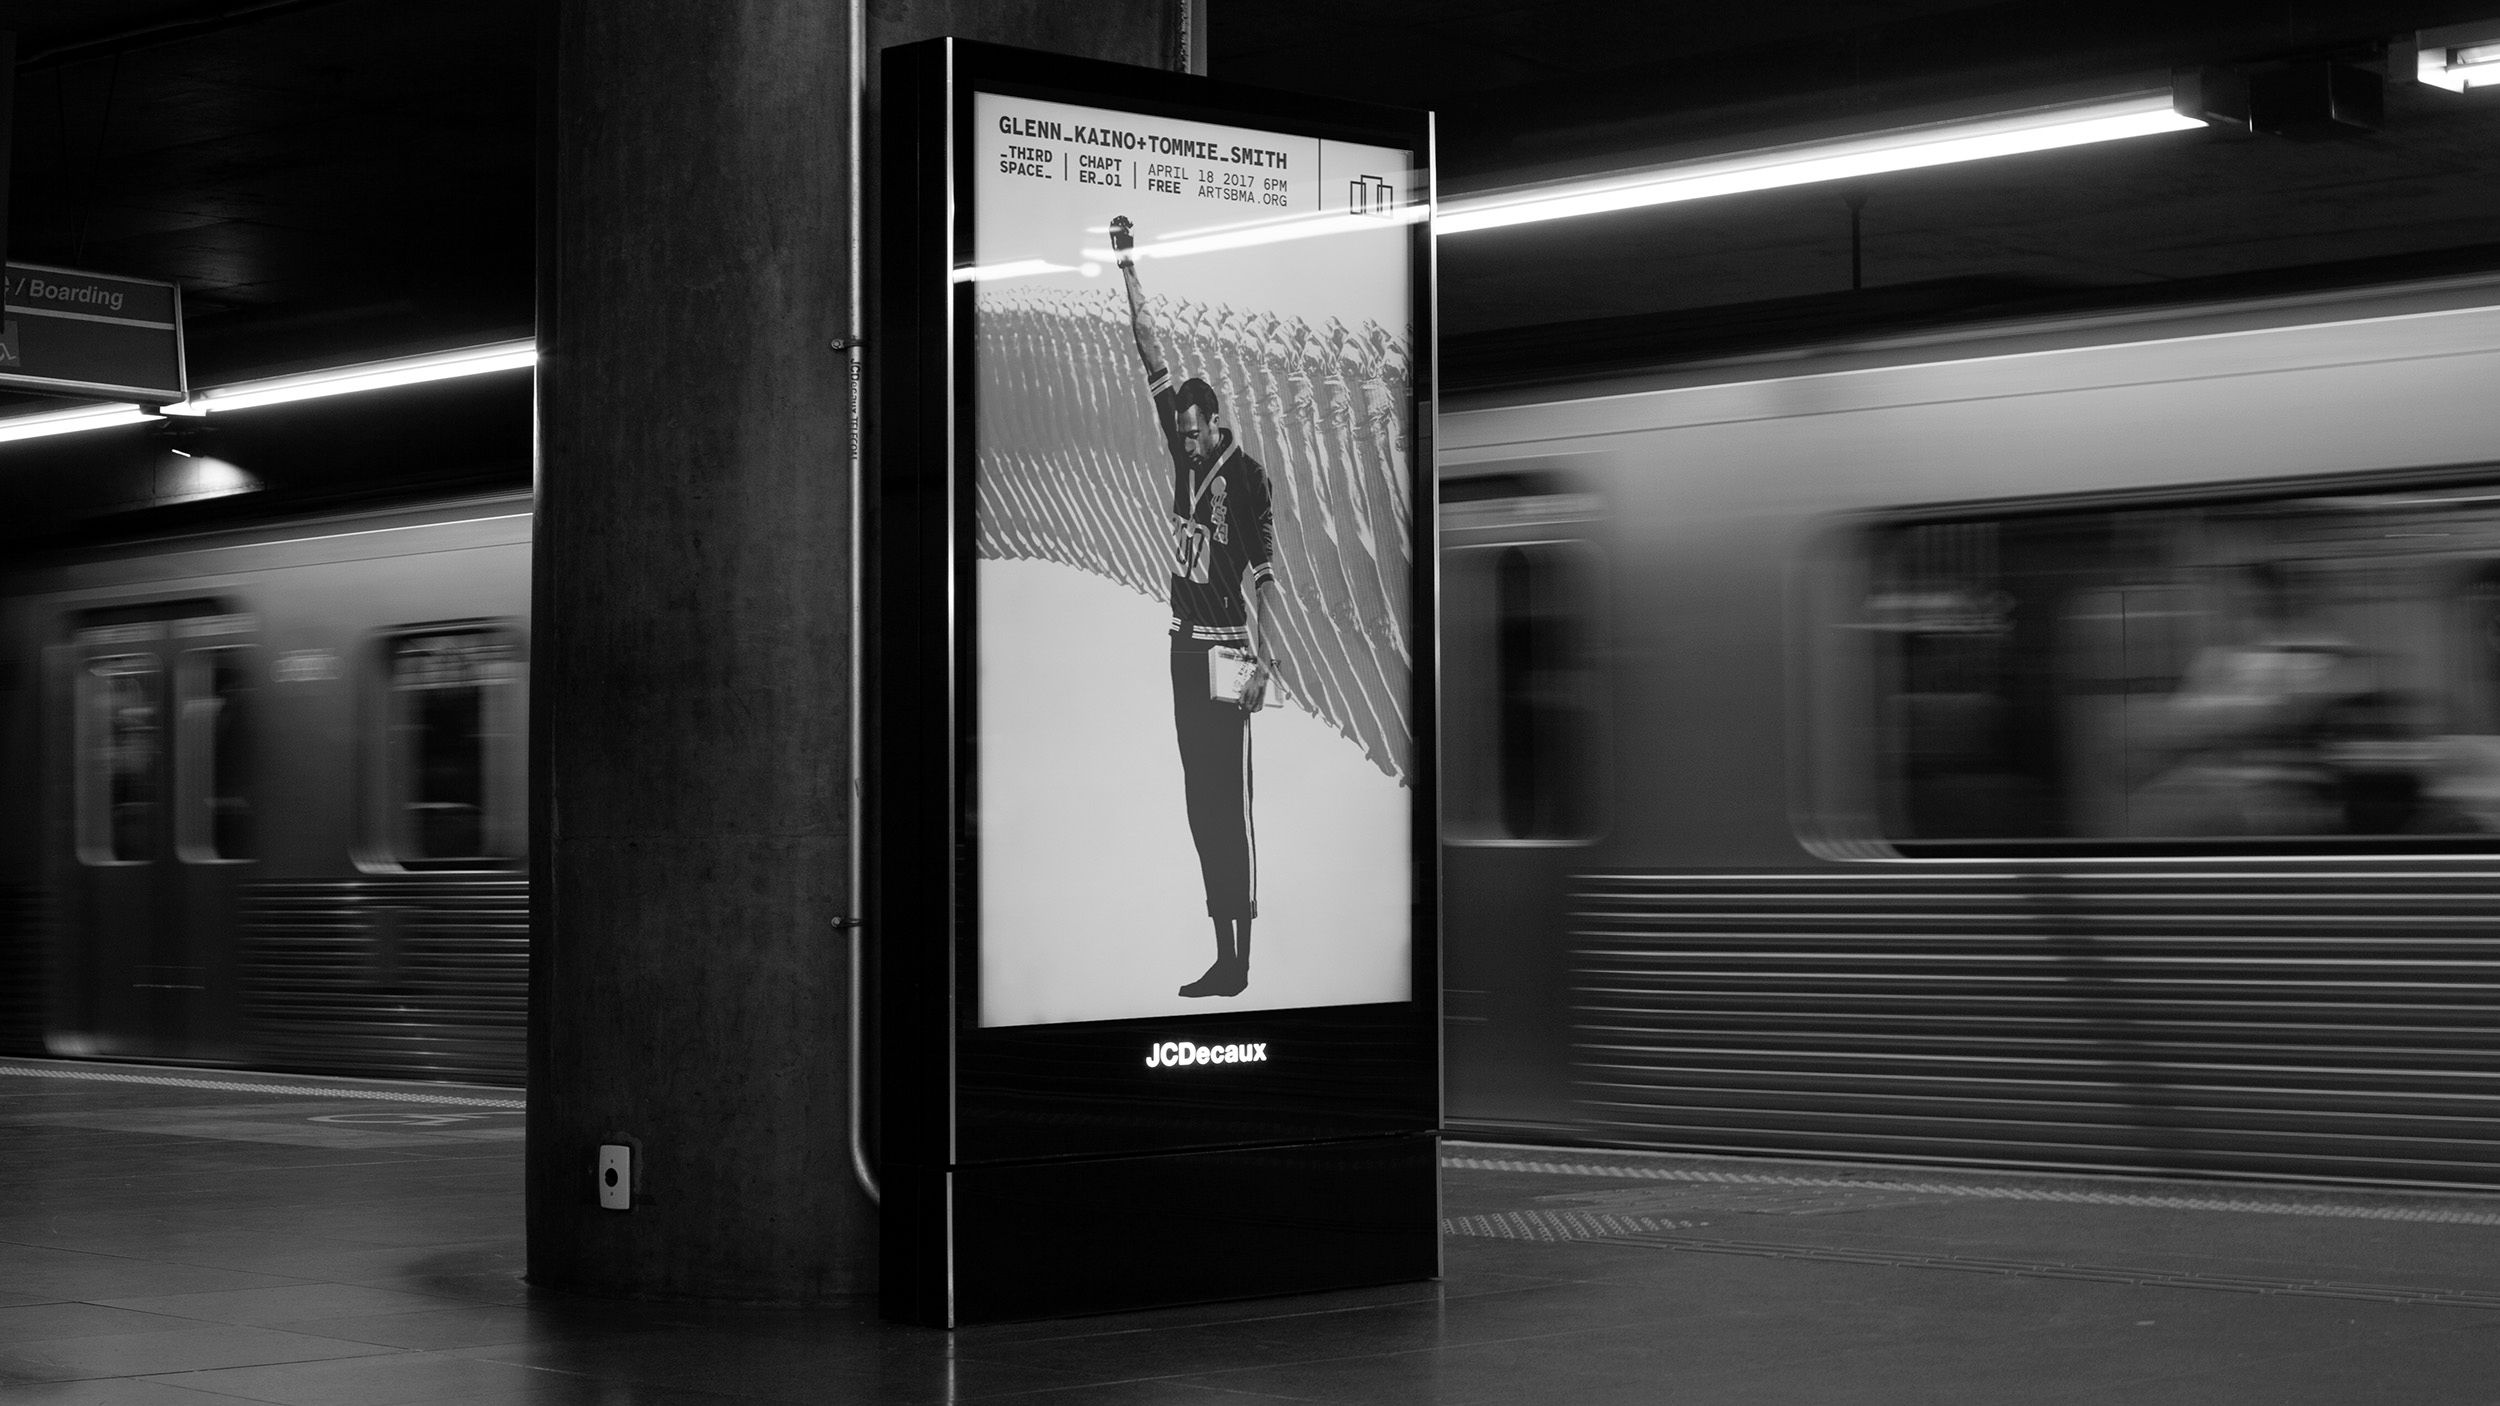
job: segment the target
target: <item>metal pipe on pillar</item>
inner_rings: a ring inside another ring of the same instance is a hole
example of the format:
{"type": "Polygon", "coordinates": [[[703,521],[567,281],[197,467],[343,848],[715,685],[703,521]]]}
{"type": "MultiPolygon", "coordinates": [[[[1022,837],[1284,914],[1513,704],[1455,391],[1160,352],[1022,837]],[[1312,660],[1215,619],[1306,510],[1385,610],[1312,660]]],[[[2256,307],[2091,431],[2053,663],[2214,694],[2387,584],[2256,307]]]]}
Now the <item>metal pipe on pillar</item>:
{"type": "Polygon", "coordinates": [[[855,547],[865,541],[866,420],[865,415],[865,185],[862,132],[866,107],[867,0],[847,0],[846,241],[848,279],[844,346],[848,409],[847,487],[850,552],[847,592],[849,650],[846,707],[848,734],[846,748],[847,857],[844,924],[850,958],[847,1018],[848,1134],[850,1162],[855,1180],[872,1203],[881,1201],[881,1191],[868,1145],[865,1019],[868,1008],[864,887],[865,866],[864,585],[863,553],[855,547]]]}

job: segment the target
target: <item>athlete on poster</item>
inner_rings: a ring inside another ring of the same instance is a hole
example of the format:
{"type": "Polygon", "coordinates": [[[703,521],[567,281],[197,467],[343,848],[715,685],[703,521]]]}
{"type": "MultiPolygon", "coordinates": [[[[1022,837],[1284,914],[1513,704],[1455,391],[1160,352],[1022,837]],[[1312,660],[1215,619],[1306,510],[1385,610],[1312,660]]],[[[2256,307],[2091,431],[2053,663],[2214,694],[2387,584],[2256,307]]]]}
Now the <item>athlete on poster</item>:
{"type": "Polygon", "coordinates": [[[974,260],[976,429],[981,1025],[996,1026],[1395,1001],[1412,996],[1412,649],[1412,154],[1405,151],[988,94],[974,95],[974,260]]]}

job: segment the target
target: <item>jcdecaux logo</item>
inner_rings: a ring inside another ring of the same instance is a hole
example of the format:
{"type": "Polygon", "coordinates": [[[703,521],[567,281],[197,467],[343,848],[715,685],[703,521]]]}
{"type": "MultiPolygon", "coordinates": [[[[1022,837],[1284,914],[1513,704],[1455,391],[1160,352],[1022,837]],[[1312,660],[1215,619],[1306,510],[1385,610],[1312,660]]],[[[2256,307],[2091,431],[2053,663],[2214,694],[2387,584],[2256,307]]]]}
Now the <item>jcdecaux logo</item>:
{"type": "Polygon", "coordinates": [[[1148,1068],[1168,1068],[1200,1065],[1266,1062],[1268,1058],[1266,1042],[1214,1045],[1199,1045],[1188,1042],[1164,1042],[1151,1047],[1144,1061],[1148,1068]]]}

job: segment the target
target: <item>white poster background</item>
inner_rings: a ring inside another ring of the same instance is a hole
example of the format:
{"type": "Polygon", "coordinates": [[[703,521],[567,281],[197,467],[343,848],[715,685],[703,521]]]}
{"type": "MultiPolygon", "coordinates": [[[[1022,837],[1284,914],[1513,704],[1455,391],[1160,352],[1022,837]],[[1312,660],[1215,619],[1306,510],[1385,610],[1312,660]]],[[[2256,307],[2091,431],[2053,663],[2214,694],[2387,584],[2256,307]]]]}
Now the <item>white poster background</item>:
{"type": "MultiPolygon", "coordinates": [[[[977,810],[981,930],[980,1024],[998,1026],[1397,1001],[1412,996],[1411,791],[1299,697],[1273,702],[1250,720],[1258,901],[1246,992],[1230,998],[1177,996],[1215,957],[1172,717],[1167,602],[1111,577],[1059,559],[999,559],[986,552],[976,567],[980,630],[977,810]]],[[[1223,367],[1186,365],[1168,328],[1181,308],[1245,327],[1269,318],[1411,342],[1410,263],[1416,176],[1404,151],[987,94],[974,95],[974,255],[956,278],[976,282],[976,307],[1040,307],[1127,335],[1127,303],[1108,237],[1114,215],[1135,222],[1138,267],[1175,381],[1205,375],[1231,410],[1240,395],[1223,367]]],[[[1135,417],[1108,467],[1111,485],[1068,483],[1070,522],[1099,521],[1105,491],[1163,521],[1173,474],[1134,347],[1118,373],[1089,362],[1084,397],[1096,416],[1135,417]]],[[[1028,368],[975,368],[975,384],[994,396],[1030,395],[1028,368]]],[[[1245,416],[1225,416],[1274,480],[1294,457],[1248,440],[1245,416]]],[[[1366,519],[1364,530],[1411,544],[1411,524],[1366,519]]],[[[1001,489],[984,484],[979,511],[988,525],[1001,489]]],[[[1019,446],[976,445],[986,477],[996,454],[1019,446]]],[[[1002,424],[1001,405],[984,405],[983,423],[1002,424]]],[[[1055,357],[1026,341],[1015,356],[1055,357]]]]}

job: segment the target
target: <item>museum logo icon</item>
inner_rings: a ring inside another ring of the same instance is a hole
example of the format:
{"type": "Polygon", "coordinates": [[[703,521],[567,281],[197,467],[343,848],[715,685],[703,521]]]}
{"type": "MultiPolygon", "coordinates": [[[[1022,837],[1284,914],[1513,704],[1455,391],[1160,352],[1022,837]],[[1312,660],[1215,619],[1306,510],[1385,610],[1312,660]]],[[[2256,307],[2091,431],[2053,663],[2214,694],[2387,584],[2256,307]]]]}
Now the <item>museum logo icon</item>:
{"type": "Polygon", "coordinates": [[[1373,175],[1362,175],[1349,182],[1349,209],[1352,213],[1373,215],[1385,218],[1394,216],[1401,204],[1399,188],[1391,181],[1373,175]]]}

